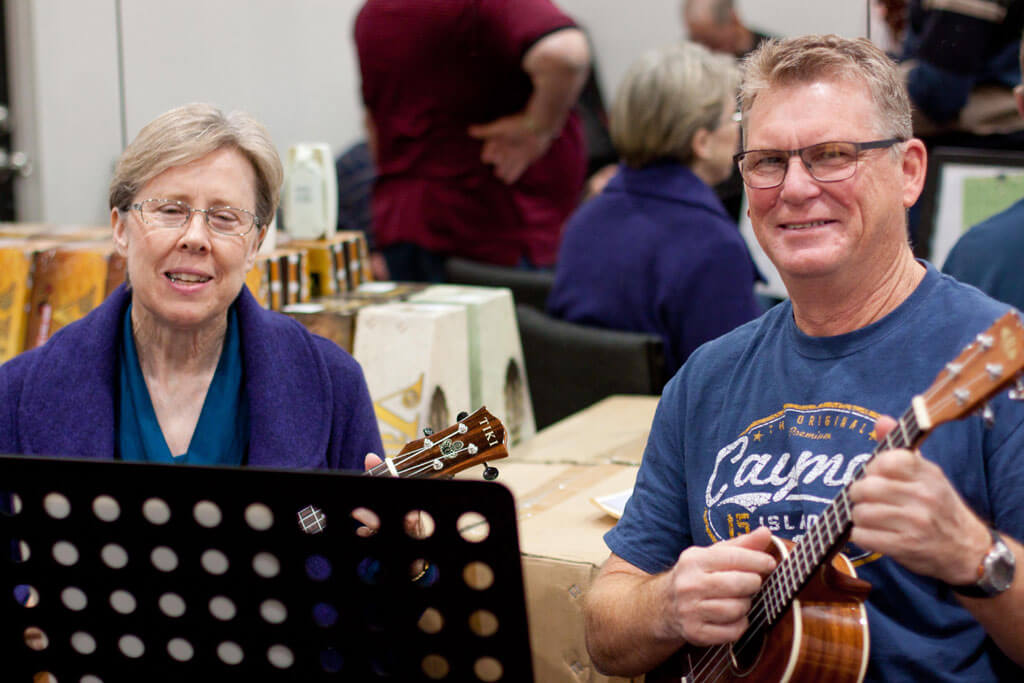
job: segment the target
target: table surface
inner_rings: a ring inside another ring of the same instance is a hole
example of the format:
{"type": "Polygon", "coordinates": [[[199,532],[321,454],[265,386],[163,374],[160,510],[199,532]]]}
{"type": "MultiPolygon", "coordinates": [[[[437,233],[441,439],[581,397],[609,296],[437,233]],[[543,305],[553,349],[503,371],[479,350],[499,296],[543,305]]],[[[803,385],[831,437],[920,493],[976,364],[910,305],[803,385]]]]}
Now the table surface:
{"type": "Polygon", "coordinates": [[[510,459],[516,462],[590,464],[640,464],[659,396],[613,395],[545,428],[526,441],[510,449],[510,459]]]}

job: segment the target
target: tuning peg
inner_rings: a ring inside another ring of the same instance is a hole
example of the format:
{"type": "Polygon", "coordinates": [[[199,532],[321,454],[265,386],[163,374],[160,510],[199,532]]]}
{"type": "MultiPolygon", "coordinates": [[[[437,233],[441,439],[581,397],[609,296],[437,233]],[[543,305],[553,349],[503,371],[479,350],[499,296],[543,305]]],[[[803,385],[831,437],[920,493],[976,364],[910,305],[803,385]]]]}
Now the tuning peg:
{"type": "Polygon", "coordinates": [[[433,434],[434,432],[433,428],[429,427],[424,427],[422,431],[423,431],[424,436],[429,436],[433,434]]]}
{"type": "Polygon", "coordinates": [[[490,481],[494,480],[498,477],[499,473],[498,469],[487,465],[485,465],[483,476],[485,480],[490,481]]]}
{"type": "Polygon", "coordinates": [[[457,421],[461,421],[468,417],[469,413],[465,411],[460,411],[457,415],[457,421]]]}
{"type": "Polygon", "coordinates": [[[990,404],[985,403],[982,410],[982,417],[987,428],[991,428],[995,423],[995,415],[993,410],[990,404]]]}
{"type": "Polygon", "coordinates": [[[1008,392],[1008,396],[1011,400],[1018,401],[1024,401],[1024,378],[1018,378],[1015,383],[1015,387],[1008,392]]]}

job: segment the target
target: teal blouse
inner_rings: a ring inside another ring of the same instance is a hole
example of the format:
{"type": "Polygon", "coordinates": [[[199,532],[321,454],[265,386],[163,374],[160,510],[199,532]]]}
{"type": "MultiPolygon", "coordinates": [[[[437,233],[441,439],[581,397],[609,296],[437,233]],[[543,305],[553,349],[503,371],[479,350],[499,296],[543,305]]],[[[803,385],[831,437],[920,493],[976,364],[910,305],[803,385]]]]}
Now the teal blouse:
{"type": "Polygon", "coordinates": [[[206,465],[244,465],[248,446],[250,421],[248,403],[243,375],[239,328],[235,306],[229,308],[227,329],[221,355],[205,399],[199,419],[186,453],[172,455],[158,422],[141,370],[131,326],[131,304],[124,314],[120,362],[120,390],[118,412],[118,457],[123,460],[206,465]]]}

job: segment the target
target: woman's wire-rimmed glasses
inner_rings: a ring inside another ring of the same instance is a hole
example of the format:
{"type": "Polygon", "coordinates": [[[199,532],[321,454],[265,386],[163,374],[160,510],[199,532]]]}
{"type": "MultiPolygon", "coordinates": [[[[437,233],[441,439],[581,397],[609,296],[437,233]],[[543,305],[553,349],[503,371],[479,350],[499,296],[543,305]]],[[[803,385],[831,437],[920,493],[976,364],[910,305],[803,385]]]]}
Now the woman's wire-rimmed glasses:
{"type": "Polygon", "coordinates": [[[152,198],[131,204],[130,208],[137,211],[142,222],[153,227],[163,229],[179,229],[187,225],[194,213],[202,213],[210,230],[219,234],[231,236],[244,236],[259,224],[259,219],[251,211],[227,206],[216,206],[205,209],[197,209],[180,200],[152,198]]]}

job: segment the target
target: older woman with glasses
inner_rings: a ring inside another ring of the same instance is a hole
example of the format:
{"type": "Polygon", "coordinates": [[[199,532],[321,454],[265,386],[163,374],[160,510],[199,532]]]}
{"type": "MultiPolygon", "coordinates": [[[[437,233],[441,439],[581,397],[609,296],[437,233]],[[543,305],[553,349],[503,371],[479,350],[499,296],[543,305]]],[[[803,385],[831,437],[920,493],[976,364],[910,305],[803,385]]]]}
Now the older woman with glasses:
{"type": "Polygon", "coordinates": [[[568,222],[560,249],[555,282],[547,303],[550,314],[572,322],[615,329],[654,333],[664,340],[667,371],[674,373],[696,347],[761,314],[753,289],[757,273],[740,232],[711,187],[730,176],[739,142],[735,95],[739,77],[732,58],[713,54],[695,43],[684,43],[646,54],[625,73],[611,110],[610,132],[623,164],[601,194],[586,202],[568,222]]]}
{"type": "Polygon", "coordinates": [[[145,126],[118,160],[109,195],[114,243],[126,260],[128,281],[87,317],[62,329],[40,348],[21,354],[0,367],[0,451],[17,453],[200,464],[362,469],[367,452],[383,452],[376,419],[361,368],[342,348],[313,335],[288,317],[261,308],[243,284],[275,212],[284,170],[266,129],[243,112],[226,115],[210,105],[192,104],[169,111],[145,126]]]}

